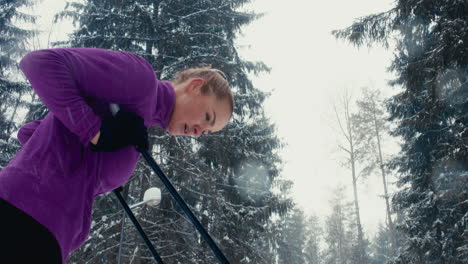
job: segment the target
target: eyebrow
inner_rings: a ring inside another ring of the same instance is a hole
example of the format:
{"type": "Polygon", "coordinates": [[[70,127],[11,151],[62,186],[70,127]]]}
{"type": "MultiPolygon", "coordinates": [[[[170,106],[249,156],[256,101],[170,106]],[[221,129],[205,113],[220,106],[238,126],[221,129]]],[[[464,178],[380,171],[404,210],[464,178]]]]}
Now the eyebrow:
{"type": "Polygon", "coordinates": [[[211,126],[214,127],[216,119],[216,113],[217,112],[213,111],[213,119],[211,123],[211,126]]]}

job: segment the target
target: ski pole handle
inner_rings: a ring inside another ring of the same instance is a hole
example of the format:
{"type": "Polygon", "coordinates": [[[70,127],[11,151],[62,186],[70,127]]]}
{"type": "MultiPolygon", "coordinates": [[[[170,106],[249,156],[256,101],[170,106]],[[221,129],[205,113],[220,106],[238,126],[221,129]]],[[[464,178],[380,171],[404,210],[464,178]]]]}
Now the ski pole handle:
{"type": "Polygon", "coordinates": [[[117,115],[116,114],[120,109],[119,105],[117,104],[113,104],[113,103],[109,105],[110,110],[113,116],[117,115]]]}

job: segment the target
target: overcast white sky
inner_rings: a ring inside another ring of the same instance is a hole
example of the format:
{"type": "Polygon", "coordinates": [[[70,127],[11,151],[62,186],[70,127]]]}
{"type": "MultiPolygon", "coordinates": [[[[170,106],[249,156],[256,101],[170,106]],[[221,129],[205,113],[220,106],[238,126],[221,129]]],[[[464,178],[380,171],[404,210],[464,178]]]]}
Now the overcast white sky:
{"type": "MultiPolygon", "coordinates": [[[[285,162],[283,173],[286,177],[294,181],[293,196],[306,213],[314,213],[323,217],[329,213],[328,201],[331,197],[331,192],[339,183],[347,186],[348,196],[352,197],[351,173],[339,165],[340,153],[337,147],[337,133],[332,129],[333,119],[331,104],[333,100],[343,88],[354,89],[357,97],[360,87],[372,85],[388,95],[394,91],[385,84],[392,77],[386,71],[392,56],[391,52],[378,47],[369,50],[365,48],[359,50],[342,41],[338,41],[329,33],[333,30],[343,28],[351,24],[355,18],[369,14],[389,10],[394,2],[390,0],[330,0],[326,1],[306,0],[273,1],[269,0],[255,0],[244,8],[258,13],[265,13],[264,17],[245,28],[238,42],[240,53],[245,59],[262,61],[272,68],[271,73],[254,78],[254,85],[266,91],[274,91],[265,106],[267,113],[276,125],[279,135],[287,146],[281,152],[285,162]]],[[[363,227],[370,233],[374,233],[379,220],[383,221],[385,214],[385,207],[383,199],[378,197],[382,192],[381,176],[376,176],[360,183],[359,188],[363,227]]],[[[40,13],[44,18],[37,23],[40,28],[47,29],[51,27],[51,16],[64,7],[64,0],[42,0],[40,13]]],[[[59,38],[70,26],[70,24],[53,25],[51,38],[59,38]]],[[[47,48],[47,40],[43,38],[36,44],[38,48],[47,48]]]]}
{"type": "MultiPolygon", "coordinates": [[[[392,77],[386,71],[392,57],[392,52],[379,47],[359,50],[340,40],[336,40],[330,33],[333,29],[340,29],[350,25],[354,19],[373,13],[385,11],[391,8],[393,0],[355,0],[351,1],[335,0],[323,1],[297,0],[281,1],[255,0],[245,8],[260,13],[266,13],[264,17],[253,23],[243,30],[244,36],[238,40],[241,52],[246,59],[261,60],[272,68],[272,73],[254,78],[254,84],[261,89],[274,92],[266,105],[266,111],[277,126],[279,136],[289,145],[281,152],[285,162],[284,175],[294,181],[293,196],[306,212],[322,216],[329,213],[328,201],[331,197],[331,191],[340,183],[348,187],[348,196],[352,198],[352,180],[350,172],[339,165],[340,153],[337,147],[337,133],[332,128],[333,122],[332,101],[344,87],[355,91],[357,97],[360,87],[372,85],[388,95],[395,92],[385,84],[392,77]]],[[[379,175],[360,183],[359,196],[363,226],[372,233],[376,230],[378,221],[385,218],[385,205],[383,199],[378,197],[383,193],[382,181],[379,175]]]]}

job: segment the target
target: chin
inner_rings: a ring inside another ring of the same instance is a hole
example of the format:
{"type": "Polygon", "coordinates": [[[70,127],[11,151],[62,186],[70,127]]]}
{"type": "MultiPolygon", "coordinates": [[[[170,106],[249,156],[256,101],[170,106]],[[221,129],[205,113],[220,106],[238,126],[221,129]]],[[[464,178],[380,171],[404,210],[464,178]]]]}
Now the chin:
{"type": "Polygon", "coordinates": [[[177,130],[174,129],[174,125],[170,123],[168,126],[166,131],[171,135],[173,136],[177,135],[177,130]]]}
{"type": "Polygon", "coordinates": [[[179,132],[176,131],[178,130],[175,131],[169,128],[167,131],[171,136],[177,136],[184,135],[182,134],[179,132]]]}
{"type": "Polygon", "coordinates": [[[174,135],[173,131],[169,126],[166,131],[168,133],[173,136],[174,135]]]}

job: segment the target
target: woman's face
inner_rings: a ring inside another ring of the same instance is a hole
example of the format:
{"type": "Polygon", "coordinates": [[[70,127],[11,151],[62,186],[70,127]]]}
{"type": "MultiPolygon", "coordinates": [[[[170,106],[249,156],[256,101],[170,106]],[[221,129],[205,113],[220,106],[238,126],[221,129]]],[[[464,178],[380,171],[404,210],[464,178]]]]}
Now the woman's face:
{"type": "Polygon", "coordinates": [[[211,133],[219,131],[228,123],[231,115],[231,108],[228,100],[219,100],[213,95],[202,95],[200,91],[201,86],[204,84],[204,80],[199,78],[198,78],[188,80],[181,84],[179,88],[176,88],[176,98],[174,108],[169,122],[168,131],[171,135],[199,136],[203,133],[211,133]]]}

